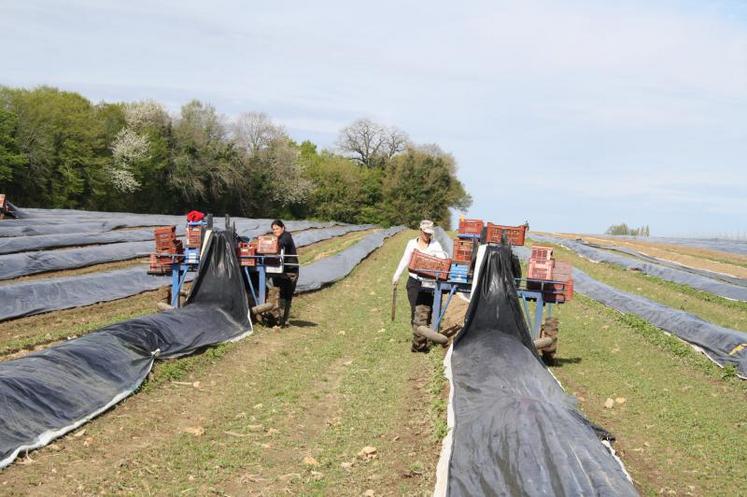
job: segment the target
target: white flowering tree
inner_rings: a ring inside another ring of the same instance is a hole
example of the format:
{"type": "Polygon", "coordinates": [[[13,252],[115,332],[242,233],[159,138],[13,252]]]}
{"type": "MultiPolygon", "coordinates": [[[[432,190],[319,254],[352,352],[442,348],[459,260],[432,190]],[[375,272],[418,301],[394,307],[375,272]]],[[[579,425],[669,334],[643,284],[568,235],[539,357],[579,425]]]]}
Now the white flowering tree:
{"type": "Polygon", "coordinates": [[[114,188],[118,191],[124,193],[130,193],[136,191],[141,186],[135,175],[139,163],[148,159],[148,152],[149,146],[147,138],[135,132],[128,128],[123,128],[117,135],[112,145],[112,163],[110,169],[110,180],[114,188]]]}

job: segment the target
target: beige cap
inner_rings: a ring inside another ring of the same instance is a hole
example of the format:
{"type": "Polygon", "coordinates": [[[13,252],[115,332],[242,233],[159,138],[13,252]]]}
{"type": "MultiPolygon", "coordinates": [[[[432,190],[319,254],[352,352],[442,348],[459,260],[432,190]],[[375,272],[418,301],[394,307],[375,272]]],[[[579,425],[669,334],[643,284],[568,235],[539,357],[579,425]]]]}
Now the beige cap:
{"type": "Polygon", "coordinates": [[[425,233],[433,235],[434,233],[434,224],[432,221],[428,220],[422,220],[420,223],[419,227],[421,231],[425,232],[425,233]]]}

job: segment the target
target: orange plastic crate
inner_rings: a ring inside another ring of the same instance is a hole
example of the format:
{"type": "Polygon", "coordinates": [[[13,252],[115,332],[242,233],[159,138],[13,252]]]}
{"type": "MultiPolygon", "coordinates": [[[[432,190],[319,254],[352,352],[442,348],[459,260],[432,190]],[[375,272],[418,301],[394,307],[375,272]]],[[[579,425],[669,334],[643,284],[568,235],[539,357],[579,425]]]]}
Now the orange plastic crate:
{"type": "Polygon", "coordinates": [[[256,266],[256,259],[251,256],[256,256],[256,245],[252,242],[239,242],[237,249],[237,253],[239,257],[241,267],[242,266],[246,266],[251,267],[256,266]]]}
{"type": "Polygon", "coordinates": [[[474,248],[474,242],[470,240],[455,239],[453,243],[453,262],[459,264],[471,264],[472,260],[472,256],[474,248]]]}
{"type": "Polygon", "coordinates": [[[477,219],[460,219],[458,231],[459,234],[481,235],[484,224],[483,220],[477,219]]]}
{"type": "Polygon", "coordinates": [[[527,276],[528,279],[546,280],[552,280],[553,270],[553,262],[552,260],[545,262],[533,260],[530,260],[528,265],[527,276]]]}
{"type": "Polygon", "coordinates": [[[200,248],[201,244],[202,232],[202,228],[198,227],[188,227],[186,230],[186,246],[189,248],[200,248]]]}
{"type": "Polygon", "coordinates": [[[278,238],[273,235],[262,235],[257,237],[257,250],[256,250],[258,254],[279,254],[279,243],[278,238]]]}
{"type": "Polygon", "coordinates": [[[528,225],[514,226],[495,225],[488,222],[486,232],[486,243],[500,244],[504,233],[505,233],[508,241],[515,246],[523,246],[525,242],[525,236],[528,225]]]}
{"type": "Polygon", "coordinates": [[[448,277],[452,261],[451,259],[442,259],[432,256],[426,254],[417,250],[414,250],[408,266],[410,271],[421,276],[442,280],[446,280],[448,277]]]}
{"type": "Polygon", "coordinates": [[[170,273],[172,269],[172,261],[171,257],[158,256],[155,254],[151,254],[149,260],[149,266],[148,273],[156,275],[162,275],[170,273]]]}
{"type": "Polygon", "coordinates": [[[544,246],[534,245],[531,248],[531,254],[530,259],[533,260],[545,261],[549,260],[553,258],[553,248],[544,246]]]}

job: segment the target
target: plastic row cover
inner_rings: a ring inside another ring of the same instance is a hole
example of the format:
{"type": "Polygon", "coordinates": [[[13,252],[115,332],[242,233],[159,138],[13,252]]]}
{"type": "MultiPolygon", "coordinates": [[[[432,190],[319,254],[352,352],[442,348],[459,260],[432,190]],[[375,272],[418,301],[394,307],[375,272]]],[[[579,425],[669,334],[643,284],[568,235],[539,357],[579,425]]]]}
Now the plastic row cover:
{"type": "MultiPolygon", "coordinates": [[[[168,312],[122,322],[20,359],[0,363],[0,461],[0,468],[9,464],[23,451],[40,447],[76,428],[109,408],[136,390],[148,374],[156,357],[173,358],[188,354],[206,346],[243,337],[251,330],[248,313],[247,297],[232,238],[218,232],[213,238],[185,307],[168,312]]],[[[307,291],[318,288],[345,276],[387,238],[403,228],[392,228],[368,236],[336,256],[313,263],[304,269],[299,291],[307,291]]]]}
{"type": "Polygon", "coordinates": [[[402,231],[402,226],[390,228],[367,236],[351,247],[335,255],[320,260],[301,268],[296,292],[301,293],[316,290],[345,277],[364,259],[383,244],[386,239],[402,231]]]}
{"type": "MultiPolygon", "coordinates": [[[[23,252],[4,255],[0,255],[0,281],[44,272],[74,269],[98,264],[128,260],[144,256],[153,251],[154,247],[152,241],[142,241],[138,242],[114,243],[103,245],[57,250],[33,252],[23,252]]],[[[270,230],[270,221],[256,220],[236,220],[237,232],[243,236],[252,237],[266,233],[270,230]]],[[[326,228],[339,224],[334,222],[300,221],[288,221],[285,226],[291,231],[318,228],[326,228]]],[[[78,234],[83,245],[90,234],[78,234]]],[[[26,237],[33,239],[37,237],[26,237]]],[[[183,221],[179,224],[184,225],[183,221]]]]}
{"type": "Polygon", "coordinates": [[[434,239],[439,242],[444,251],[447,253],[449,257],[453,257],[453,239],[439,226],[435,228],[434,239]]]}
{"type": "MultiPolygon", "coordinates": [[[[147,275],[147,266],[139,265],[129,268],[92,274],[39,280],[0,286],[0,321],[48,312],[115,300],[135,295],[171,284],[171,277],[147,275]]],[[[294,236],[297,247],[309,245],[325,239],[343,235],[349,232],[370,229],[372,225],[363,225],[355,226],[345,225],[323,229],[303,231],[294,236]]],[[[188,273],[187,281],[191,280],[194,273],[188,273]]]]}
{"type": "Polygon", "coordinates": [[[448,356],[447,369],[451,370],[452,394],[450,412],[453,428],[442,457],[447,463],[447,474],[440,474],[435,495],[439,497],[504,496],[547,497],[605,496],[614,497],[638,495],[622,467],[599,439],[610,438],[608,433],[592,425],[576,408],[574,399],[565,393],[537,356],[520,308],[513,280],[510,247],[488,247],[482,264],[478,282],[470,302],[464,327],[448,356]]]}
{"type": "Polygon", "coordinates": [[[582,243],[587,246],[610,251],[623,253],[652,263],[702,276],[704,277],[738,286],[747,287],[747,279],[745,279],[716,272],[686,266],[675,262],[653,257],[633,249],[629,247],[613,245],[596,244],[584,240],[582,243]]]}
{"type": "MultiPolygon", "coordinates": [[[[85,237],[71,235],[102,233],[123,228],[175,225],[183,228],[186,218],[182,215],[141,214],[54,209],[25,209],[26,216],[22,219],[14,220],[5,220],[0,223],[0,238],[30,236],[67,235],[55,246],[65,246],[78,245],[75,240],[83,240],[83,244],[87,243],[85,237]]],[[[232,219],[239,233],[246,236],[254,230],[268,230],[272,219],[253,219],[238,217],[232,219]]],[[[290,221],[285,224],[292,230],[299,230],[320,227],[325,227],[342,223],[306,221],[290,221]]],[[[38,242],[32,241],[24,242],[30,246],[29,250],[39,250],[45,248],[43,239],[38,242]]],[[[224,218],[216,217],[213,225],[221,229],[225,223],[224,218]]]]}
{"type": "Polygon", "coordinates": [[[131,393],[144,381],[156,357],[171,358],[187,354],[209,345],[240,338],[251,330],[246,293],[232,239],[218,232],[212,239],[206,255],[206,261],[195,281],[185,307],[172,311],[118,323],[85,336],[18,359],[0,363],[0,468],[10,464],[20,452],[43,446],[101,413],[131,393]]]}
{"type": "MultiPolygon", "coordinates": [[[[689,313],[660,304],[644,297],[619,290],[594,279],[581,270],[574,267],[574,290],[621,312],[633,314],[647,321],[653,325],[695,346],[721,367],[732,363],[737,369],[737,373],[742,379],[747,379],[747,333],[715,325],[689,313]]],[[[524,259],[528,258],[529,250],[524,247],[515,247],[514,252],[524,259]]]]}
{"type": "Polygon", "coordinates": [[[730,283],[718,278],[707,276],[701,272],[687,270],[683,268],[676,268],[656,262],[649,262],[612,252],[572,240],[533,234],[532,239],[561,245],[592,261],[613,264],[629,269],[639,271],[669,281],[682,284],[732,300],[747,301],[747,287],[730,283]]]}
{"type": "Polygon", "coordinates": [[[730,364],[735,366],[740,377],[747,380],[747,333],[715,325],[689,313],[660,304],[641,296],[621,291],[595,280],[582,271],[574,268],[574,290],[579,292],[601,303],[625,313],[629,313],[639,316],[655,326],[672,334],[698,347],[712,360],[722,366],[730,364]]]}
{"type": "Polygon", "coordinates": [[[691,247],[708,249],[735,254],[747,254],[747,240],[732,240],[716,238],[686,238],[664,237],[647,237],[643,238],[614,236],[607,236],[611,239],[626,239],[644,242],[654,242],[679,245],[691,247]]]}

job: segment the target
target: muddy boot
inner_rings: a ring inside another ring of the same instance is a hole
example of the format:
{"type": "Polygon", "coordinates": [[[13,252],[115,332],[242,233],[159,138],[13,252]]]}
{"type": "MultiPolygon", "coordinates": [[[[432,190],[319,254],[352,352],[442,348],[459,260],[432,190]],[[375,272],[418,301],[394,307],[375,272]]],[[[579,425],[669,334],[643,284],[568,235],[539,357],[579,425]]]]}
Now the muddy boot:
{"type": "Polygon", "coordinates": [[[420,326],[428,326],[431,308],[425,305],[417,305],[415,309],[413,324],[413,334],[411,350],[413,352],[428,352],[429,348],[428,339],[418,334],[416,330],[420,326]]]}
{"type": "Polygon", "coordinates": [[[281,299],[281,304],[280,310],[282,310],[282,315],[280,325],[283,327],[289,327],[289,322],[291,303],[291,299],[281,299]]]}
{"type": "Polygon", "coordinates": [[[282,326],[283,322],[284,310],[286,306],[286,299],[279,298],[275,309],[273,309],[272,313],[276,323],[276,326],[282,326]]]}

